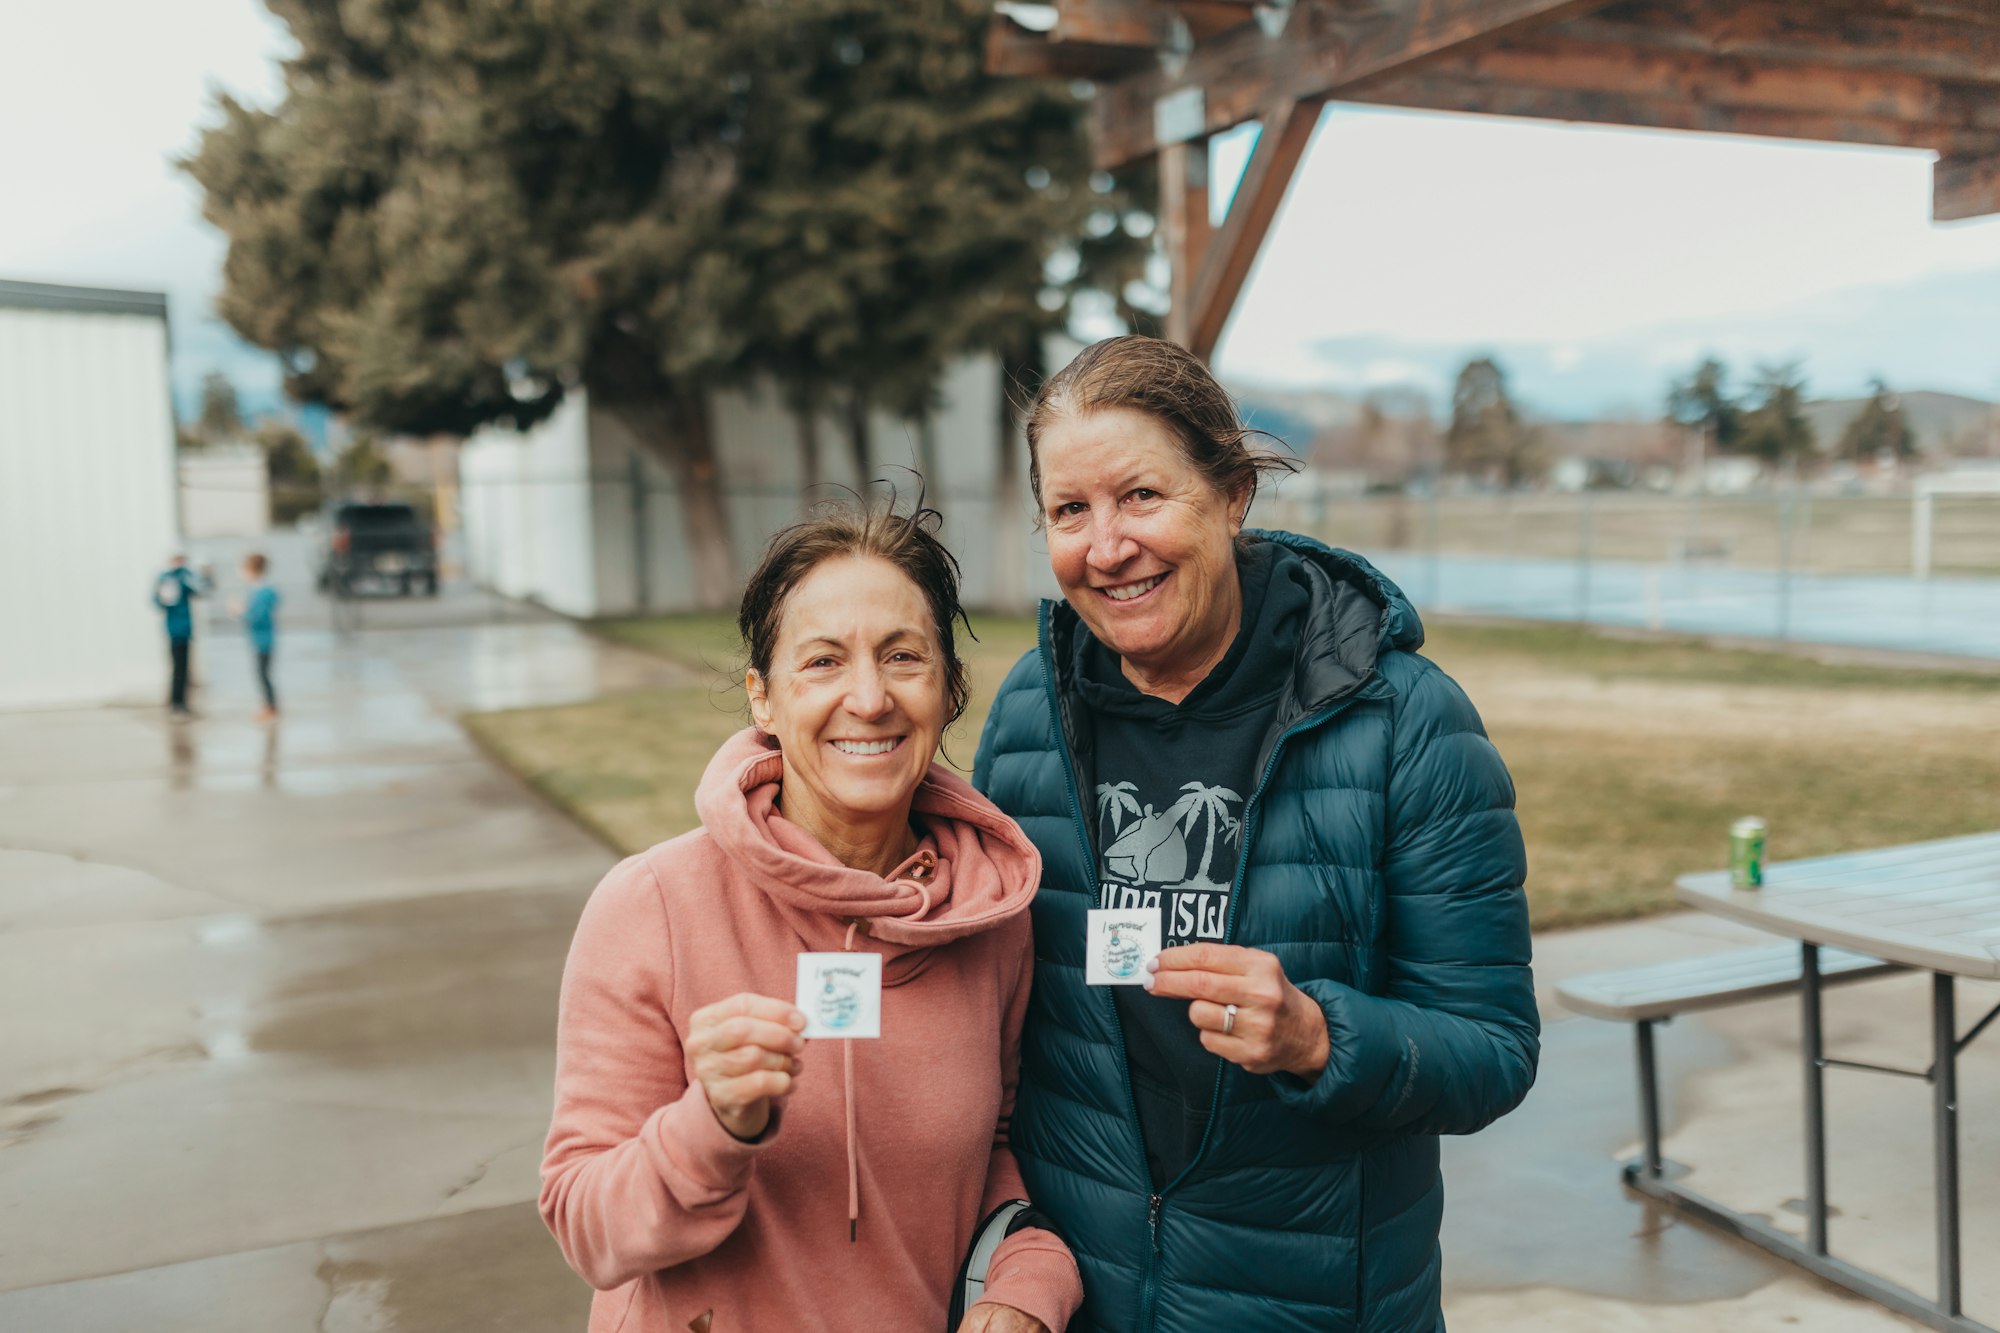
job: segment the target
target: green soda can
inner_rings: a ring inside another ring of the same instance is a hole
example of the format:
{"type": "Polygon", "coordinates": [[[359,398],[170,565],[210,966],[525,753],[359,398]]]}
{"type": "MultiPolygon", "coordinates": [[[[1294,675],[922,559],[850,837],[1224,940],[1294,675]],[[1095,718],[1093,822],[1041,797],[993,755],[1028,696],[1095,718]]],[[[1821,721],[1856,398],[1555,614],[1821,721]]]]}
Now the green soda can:
{"type": "Polygon", "coordinates": [[[1744,817],[1736,820],[1731,827],[1731,849],[1730,864],[1733,887],[1740,889],[1758,889],[1764,884],[1764,861],[1767,825],[1764,819],[1757,817],[1744,817]]]}

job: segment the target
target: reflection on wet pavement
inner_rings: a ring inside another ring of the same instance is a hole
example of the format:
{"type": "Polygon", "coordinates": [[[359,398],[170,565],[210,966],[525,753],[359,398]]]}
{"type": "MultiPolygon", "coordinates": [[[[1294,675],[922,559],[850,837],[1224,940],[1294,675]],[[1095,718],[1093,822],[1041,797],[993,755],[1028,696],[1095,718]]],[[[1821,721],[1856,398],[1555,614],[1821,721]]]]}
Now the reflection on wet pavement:
{"type": "Polygon", "coordinates": [[[188,1330],[459,1327],[453,1308],[494,1311],[492,1327],[579,1327],[588,1292],[565,1269],[531,1208],[551,1086],[556,989],[574,918],[612,854],[483,759],[454,722],[464,708],[585,698],[605,688],[679,682],[684,673],[537,613],[501,624],[422,623],[342,637],[308,628],[284,634],[280,651],[281,722],[257,724],[248,653],[223,633],[202,644],[197,720],[172,724],[153,706],[0,715],[0,1066],[0,1328],[188,1330]]]}
{"type": "MultiPolygon", "coordinates": [[[[1745,1295],[1781,1275],[1783,1264],[1704,1228],[1689,1225],[1619,1186],[1618,1165],[1632,1148],[1635,1111],[1630,1080],[1622,1077],[1632,1061],[1630,1032],[1621,1025],[1573,1019],[1548,1025],[1537,1084],[1519,1109],[1473,1139],[1446,1139],[1446,1284],[1451,1291],[1549,1286],[1654,1304],[1706,1301],[1745,1295]]],[[[1692,1018],[1673,1024],[1673,1040],[1660,1043],[1664,1124],[1670,1128],[1680,1119],[1676,1096],[1694,1073],[1727,1063],[1730,1048],[1692,1018]]]]}

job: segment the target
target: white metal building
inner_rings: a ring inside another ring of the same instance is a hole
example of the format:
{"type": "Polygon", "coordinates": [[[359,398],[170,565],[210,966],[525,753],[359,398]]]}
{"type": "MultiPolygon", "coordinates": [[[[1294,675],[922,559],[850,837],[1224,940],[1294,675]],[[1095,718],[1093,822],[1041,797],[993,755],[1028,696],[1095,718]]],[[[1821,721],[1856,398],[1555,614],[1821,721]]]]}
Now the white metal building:
{"type": "Polygon", "coordinates": [[[153,580],[176,542],[174,435],[169,386],[166,298],[159,294],[0,281],[0,571],[0,709],[162,698],[167,659],[160,616],[149,600],[153,580]]]}
{"type": "Polygon", "coordinates": [[[195,540],[218,537],[257,537],[271,529],[271,505],[267,459],[262,449],[252,443],[217,445],[180,454],[178,465],[181,528],[183,537],[195,540]]]}
{"type": "MultiPolygon", "coordinates": [[[[526,433],[486,430],[467,443],[460,456],[460,499],[468,573],[481,584],[580,617],[690,609],[692,578],[673,477],[630,438],[621,422],[574,391],[550,419],[526,433]]],[[[963,599],[971,607],[1024,609],[1055,590],[1040,537],[1034,533],[1024,444],[1016,440],[1014,505],[995,499],[1000,394],[997,365],[988,358],[962,361],[945,376],[934,417],[935,463],[925,482],[928,502],[946,516],[942,537],[963,563],[963,599]]],[[[712,417],[738,572],[747,574],[771,534],[800,515],[805,481],[795,422],[774,393],[731,392],[712,396],[712,417]]],[[[918,454],[910,423],[880,414],[873,420],[875,471],[906,489],[899,467],[914,467],[918,454]]],[[[822,485],[853,486],[857,480],[841,427],[829,420],[821,428],[822,485]]]]}

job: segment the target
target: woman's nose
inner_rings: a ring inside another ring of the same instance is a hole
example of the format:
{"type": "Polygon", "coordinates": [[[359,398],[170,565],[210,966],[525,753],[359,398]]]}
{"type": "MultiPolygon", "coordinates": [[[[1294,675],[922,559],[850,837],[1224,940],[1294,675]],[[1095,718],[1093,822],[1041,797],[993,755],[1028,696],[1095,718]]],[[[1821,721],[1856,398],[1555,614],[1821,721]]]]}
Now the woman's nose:
{"type": "Polygon", "coordinates": [[[1114,570],[1128,560],[1133,552],[1134,545],[1123,531],[1119,517],[1115,513],[1107,516],[1093,516],[1090,533],[1089,562],[1093,567],[1103,570],[1114,570]]]}
{"type": "Polygon", "coordinates": [[[851,715],[864,720],[871,720],[882,716],[891,708],[891,701],[882,672],[871,663],[864,663],[857,668],[852,678],[845,706],[851,715]]]}

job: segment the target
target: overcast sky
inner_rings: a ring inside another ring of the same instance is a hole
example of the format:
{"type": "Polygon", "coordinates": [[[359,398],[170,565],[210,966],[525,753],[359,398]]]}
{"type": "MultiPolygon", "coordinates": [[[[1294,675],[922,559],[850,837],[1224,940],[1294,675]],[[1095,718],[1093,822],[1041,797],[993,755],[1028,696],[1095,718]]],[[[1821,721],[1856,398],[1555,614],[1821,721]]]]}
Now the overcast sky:
{"type": "MultiPolygon", "coordinates": [[[[1532,405],[1556,414],[1655,409],[1664,379],[1712,348],[1746,369],[1756,360],[1803,358],[1816,393],[1849,395],[1877,372],[1897,384],[2000,398],[2000,219],[1935,227],[1929,221],[1929,154],[1331,107],[1325,116],[1218,357],[1232,380],[1346,389],[1409,382],[1440,390],[1464,355],[1498,352],[1532,405]]],[[[171,158],[191,148],[217,86],[258,102],[274,98],[285,33],[254,0],[68,0],[7,8],[0,33],[0,277],[168,291],[173,305],[177,379],[185,386],[220,365],[254,394],[277,383],[269,359],[246,354],[209,312],[223,249],[171,158]]]]}

